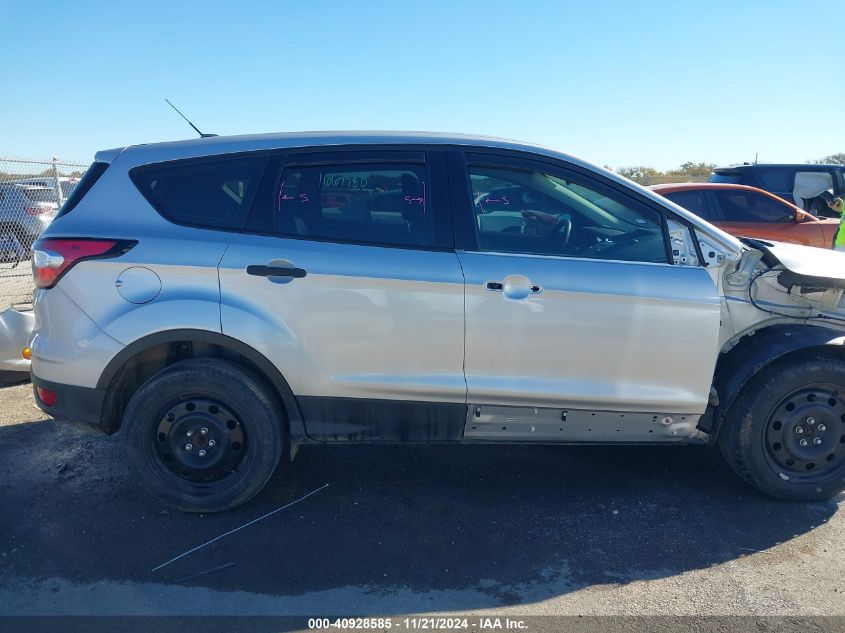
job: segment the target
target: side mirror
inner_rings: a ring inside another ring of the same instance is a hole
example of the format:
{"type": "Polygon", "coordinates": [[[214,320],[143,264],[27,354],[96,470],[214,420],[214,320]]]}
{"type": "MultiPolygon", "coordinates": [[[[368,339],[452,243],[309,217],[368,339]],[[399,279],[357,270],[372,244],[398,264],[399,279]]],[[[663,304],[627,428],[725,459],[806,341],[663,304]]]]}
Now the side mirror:
{"type": "Polygon", "coordinates": [[[796,222],[803,222],[812,216],[805,211],[800,209],[796,208],[794,215],[791,219],[796,222]]]}

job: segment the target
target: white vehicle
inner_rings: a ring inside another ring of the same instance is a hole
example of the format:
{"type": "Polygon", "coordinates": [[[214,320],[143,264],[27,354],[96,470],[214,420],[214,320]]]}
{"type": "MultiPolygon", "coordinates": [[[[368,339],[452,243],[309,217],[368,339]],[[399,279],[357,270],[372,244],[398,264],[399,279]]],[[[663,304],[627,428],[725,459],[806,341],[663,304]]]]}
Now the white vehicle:
{"type": "Polygon", "coordinates": [[[741,477],[769,495],[798,500],[824,499],[845,489],[845,256],[832,251],[734,238],[664,198],[603,169],[554,151],[504,140],[416,133],[312,133],[208,138],[103,151],[33,250],[36,326],[30,343],[37,402],[47,413],[125,435],[127,461],[141,485],[168,504],[194,512],[224,510],[245,502],[263,487],[283,456],[292,457],[299,445],[342,442],[714,443],[741,477]]]}
{"type": "Polygon", "coordinates": [[[56,177],[50,176],[38,176],[34,177],[6,181],[12,184],[16,184],[43,187],[50,189],[53,193],[53,197],[52,201],[57,203],[66,201],[71,192],[79,181],[79,178],[75,177],[58,176],[58,182],[61,193],[61,197],[57,195],[56,177]]]}

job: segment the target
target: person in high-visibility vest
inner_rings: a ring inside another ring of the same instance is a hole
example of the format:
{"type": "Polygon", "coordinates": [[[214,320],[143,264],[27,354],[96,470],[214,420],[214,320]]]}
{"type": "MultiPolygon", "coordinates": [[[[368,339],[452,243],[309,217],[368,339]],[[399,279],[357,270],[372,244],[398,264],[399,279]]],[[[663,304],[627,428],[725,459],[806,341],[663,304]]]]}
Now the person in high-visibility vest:
{"type": "Polygon", "coordinates": [[[845,203],[841,197],[835,197],[826,201],[829,208],[839,213],[841,217],[839,229],[835,238],[834,245],[835,250],[845,252],[845,212],[845,203]]]}

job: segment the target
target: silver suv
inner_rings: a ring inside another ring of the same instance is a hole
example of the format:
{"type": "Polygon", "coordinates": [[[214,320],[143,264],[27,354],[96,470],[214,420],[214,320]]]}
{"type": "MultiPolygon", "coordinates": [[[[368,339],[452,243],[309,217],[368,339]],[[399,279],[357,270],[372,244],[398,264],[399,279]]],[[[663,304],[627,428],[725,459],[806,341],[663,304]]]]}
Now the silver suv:
{"type": "Polygon", "coordinates": [[[695,443],[718,445],[738,475],[767,494],[797,500],[823,499],[845,489],[845,259],[839,252],[752,240],[738,240],[666,200],[608,171],[555,151],[497,139],[429,134],[315,133],[208,138],[102,151],[33,251],[36,327],[31,339],[32,377],[39,406],[56,418],[86,423],[107,433],[124,432],[127,461],[143,488],[173,507],[192,512],[222,511],[246,502],[264,486],[282,458],[291,459],[300,445],[344,442],[695,443]]]}

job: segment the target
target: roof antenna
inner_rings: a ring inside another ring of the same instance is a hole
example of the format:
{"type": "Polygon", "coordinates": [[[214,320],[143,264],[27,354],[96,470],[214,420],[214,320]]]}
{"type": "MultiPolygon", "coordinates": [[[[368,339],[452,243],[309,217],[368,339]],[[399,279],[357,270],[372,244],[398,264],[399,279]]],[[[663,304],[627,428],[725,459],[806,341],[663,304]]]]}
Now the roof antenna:
{"type": "Polygon", "coordinates": [[[201,138],[206,138],[218,136],[215,134],[209,134],[203,133],[175,106],[165,97],[165,101],[198,133],[201,138]]]}

